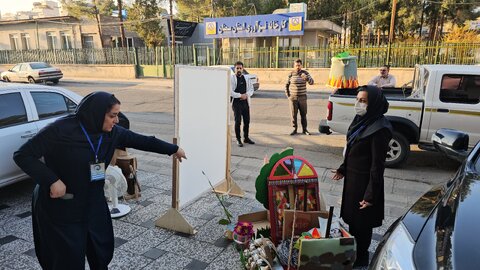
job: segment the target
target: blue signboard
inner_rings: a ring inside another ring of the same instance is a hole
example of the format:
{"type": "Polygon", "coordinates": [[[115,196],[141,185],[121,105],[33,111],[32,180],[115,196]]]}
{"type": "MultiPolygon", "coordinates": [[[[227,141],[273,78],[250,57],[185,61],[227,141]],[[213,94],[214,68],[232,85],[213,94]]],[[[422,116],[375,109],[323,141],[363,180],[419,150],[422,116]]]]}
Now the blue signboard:
{"type": "Polygon", "coordinates": [[[280,36],[296,36],[304,34],[304,13],[288,13],[284,14],[276,14],[252,16],[226,17],[220,18],[204,18],[205,28],[205,38],[230,38],[253,37],[280,36]]]}

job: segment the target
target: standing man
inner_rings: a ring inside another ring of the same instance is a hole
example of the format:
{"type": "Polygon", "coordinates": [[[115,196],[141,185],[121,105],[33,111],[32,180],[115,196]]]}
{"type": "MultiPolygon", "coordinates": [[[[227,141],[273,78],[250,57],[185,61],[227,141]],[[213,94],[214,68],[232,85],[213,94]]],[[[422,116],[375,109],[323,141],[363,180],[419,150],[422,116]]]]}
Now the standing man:
{"type": "Polygon", "coordinates": [[[243,63],[239,61],[235,63],[235,74],[231,76],[231,92],[232,108],[234,113],[235,127],[235,133],[237,141],[237,145],[240,147],[243,147],[243,145],[240,134],[241,121],[243,117],[243,128],[244,138],[243,142],[250,144],[256,144],[249,137],[249,131],[250,115],[249,110],[250,98],[254,91],[253,84],[248,80],[247,80],[243,74],[243,63]]]}
{"type": "Polygon", "coordinates": [[[396,81],[395,77],[389,74],[390,65],[383,65],[380,69],[380,75],[373,77],[371,81],[368,82],[368,85],[378,86],[376,87],[380,88],[391,87],[395,87],[396,81]]]}
{"type": "Polygon", "coordinates": [[[314,81],[308,72],[302,69],[302,59],[297,59],[294,63],[294,70],[289,74],[288,79],[286,85],[286,95],[289,100],[290,107],[291,111],[292,123],[294,129],[289,135],[293,135],[297,134],[297,116],[299,110],[300,112],[302,128],[302,133],[306,135],[310,135],[310,133],[307,129],[307,94],[306,83],[308,82],[309,85],[313,85],[314,81]]]}

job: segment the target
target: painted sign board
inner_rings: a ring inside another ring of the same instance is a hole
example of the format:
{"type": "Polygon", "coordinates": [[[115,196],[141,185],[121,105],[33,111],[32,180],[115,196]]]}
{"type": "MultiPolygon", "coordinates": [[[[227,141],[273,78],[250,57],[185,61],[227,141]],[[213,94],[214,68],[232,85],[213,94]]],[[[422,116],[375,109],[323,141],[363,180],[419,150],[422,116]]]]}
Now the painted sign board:
{"type": "Polygon", "coordinates": [[[254,37],[283,36],[300,36],[304,34],[304,13],[288,13],[284,14],[275,14],[252,16],[224,17],[222,18],[204,18],[205,28],[205,38],[231,38],[254,37]]]}

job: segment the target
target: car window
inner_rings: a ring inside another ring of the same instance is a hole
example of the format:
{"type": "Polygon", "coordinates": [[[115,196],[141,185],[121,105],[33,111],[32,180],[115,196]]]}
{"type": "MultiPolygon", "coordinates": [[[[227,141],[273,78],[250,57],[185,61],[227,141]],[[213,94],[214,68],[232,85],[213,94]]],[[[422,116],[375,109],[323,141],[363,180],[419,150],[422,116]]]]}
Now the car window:
{"type": "Polygon", "coordinates": [[[245,70],[247,69],[243,69],[243,73],[244,75],[248,75],[249,73],[245,70]]]}
{"type": "Polygon", "coordinates": [[[14,66],[11,70],[15,72],[18,72],[20,70],[20,66],[22,65],[19,64],[15,66],[14,66]]]}
{"type": "Polygon", "coordinates": [[[477,104],[480,102],[480,76],[474,75],[444,75],[442,78],[440,93],[440,101],[447,103],[454,103],[477,104]]]}
{"type": "Polygon", "coordinates": [[[23,100],[20,93],[10,93],[6,94],[0,94],[0,128],[2,128],[10,126],[27,122],[27,116],[26,111],[23,100]]]}
{"type": "Polygon", "coordinates": [[[64,97],[65,101],[67,105],[68,111],[68,113],[74,113],[76,111],[77,105],[77,104],[73,102],[73,101],[66,97],[64,97]]]}
{"type": "Polygon", "coordinates": [[[67,104],[66,98],[62,95],[57,93],[47,92],[32,92],[32,97],[34,101],[38,114],[40,120],[43,119],[64,114],[68,114],[71,110],[67,104]]]}
{"type": "Polygon", "coordinates": [[[28,69],[28,68],[27,64],[22,64],[20,67],[20,71],[27,71],[28,69]]]}
{"type": "Polygon", "coordinates": [[[52,67],[47,63],[40,62],[42,63],[30,63],[30,67],[33,69],[37,69],[48,68],[52,67]]]}

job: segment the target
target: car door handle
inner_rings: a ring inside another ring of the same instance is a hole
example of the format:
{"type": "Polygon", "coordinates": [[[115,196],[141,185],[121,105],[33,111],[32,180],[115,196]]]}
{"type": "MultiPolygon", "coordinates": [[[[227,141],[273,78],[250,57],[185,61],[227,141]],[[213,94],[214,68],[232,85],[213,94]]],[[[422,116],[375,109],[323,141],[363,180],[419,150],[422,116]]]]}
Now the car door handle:
{"type": "Polygon", "coordinates": [[[37,133],[33,133],[29,134],[23,135],[21,137],[22,139],[31,138],[35,136],[36,134],[37,133]]]}
{"type": "Polygon", "coordinates": [[[449,109],[444,109],[441,108],[437,109],[437,112],[446,113],[450,112],[449,111],[449,109]]]}

